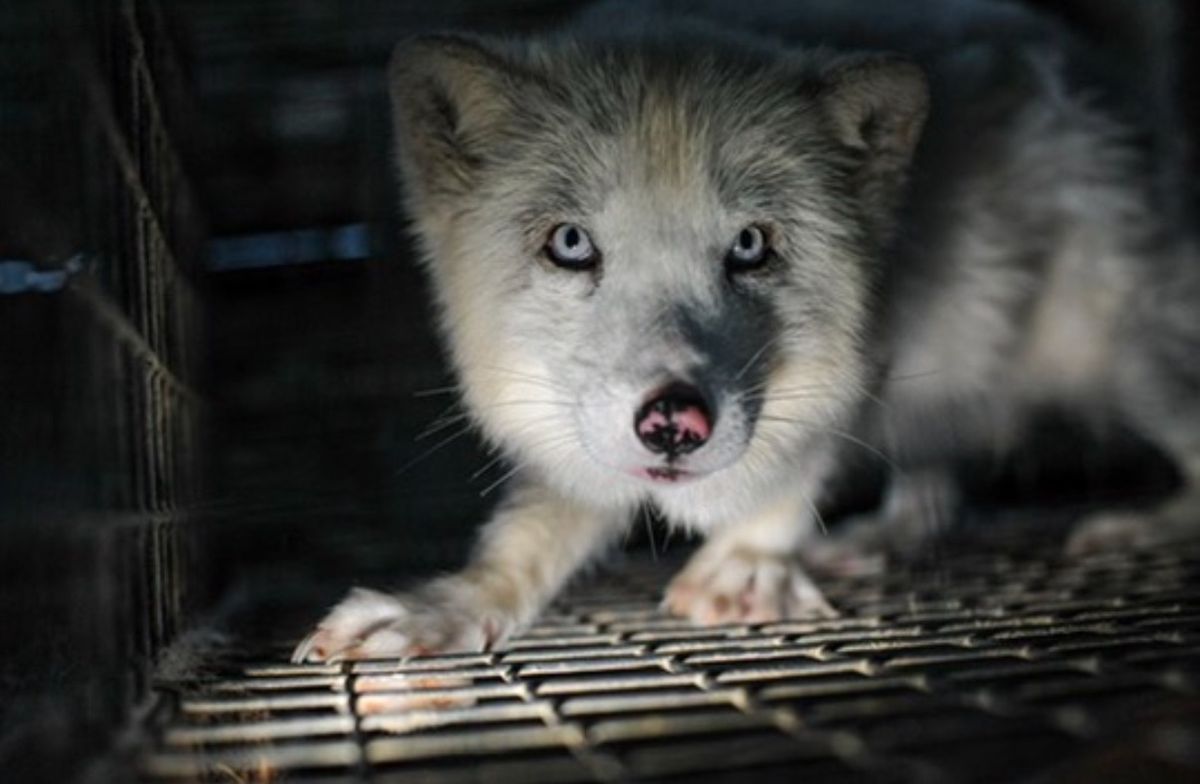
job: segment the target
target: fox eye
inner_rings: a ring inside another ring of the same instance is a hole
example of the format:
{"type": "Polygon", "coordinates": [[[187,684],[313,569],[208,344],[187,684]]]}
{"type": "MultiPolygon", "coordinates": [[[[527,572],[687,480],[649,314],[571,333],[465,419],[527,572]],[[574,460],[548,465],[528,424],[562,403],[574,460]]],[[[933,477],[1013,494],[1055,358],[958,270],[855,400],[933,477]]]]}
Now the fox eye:
{"type": "Polygon", "coordinates": [[[590,237],[584,229],[576,224],[564,223],[555,227],[551,233],[546,246],[546,252],[552,262],[562,268],[570,270],[586,270],[595,267],[598,254],[590,237]]]}
{"type": "Polygon", "coordinates": [[[725,261],[728,270],[732,272],[755,269],[762,266],[766,261],[770,251],[764,230],[757,226],[751,225],[741,229],[727,253],[725,261]]]}

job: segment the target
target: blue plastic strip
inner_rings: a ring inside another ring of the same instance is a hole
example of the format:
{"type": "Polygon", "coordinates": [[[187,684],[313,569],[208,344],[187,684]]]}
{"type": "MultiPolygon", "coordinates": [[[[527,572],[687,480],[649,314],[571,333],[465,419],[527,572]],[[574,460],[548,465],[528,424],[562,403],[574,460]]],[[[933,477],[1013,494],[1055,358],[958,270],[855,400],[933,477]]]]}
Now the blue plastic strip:
{"type": "Polygon", "coordinates": [[[208,244],[208,269],[215,271],[223,271],[264,268],[329,261],[360,261],[370,257],[370,239],[367,224],[359,223],[333,228],[308,229],[214,238],[208,244]]]}
{"type": "Polygon", "coordinates": [[[63,267],[49,270],[41,269],[32,261],[20,259],[0,259],[0,295],[14,295],[28,293],[51,293],[59,291],[65,286],[69,278],[81,270],[83,266],[81,257],[77,256],[67,261],[63,267]]]}

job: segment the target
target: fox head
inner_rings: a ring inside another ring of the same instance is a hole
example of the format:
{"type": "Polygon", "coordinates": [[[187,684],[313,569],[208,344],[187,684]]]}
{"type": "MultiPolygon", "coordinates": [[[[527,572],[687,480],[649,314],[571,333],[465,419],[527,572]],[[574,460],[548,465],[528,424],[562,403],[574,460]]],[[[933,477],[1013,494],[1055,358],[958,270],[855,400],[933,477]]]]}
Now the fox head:
{"type": "Polygon", "coordinates": [[[927,89],[921,70],[906,61],[882,57],[836,58],[751,51],[564,42],[509,46],[478,39],[430,36],[399,45],[389,74],[399,166],[410,218],[439,301],[443,328],[469,409],[486,434],[527,470],[574,497],[608,505],[705,493],[716,509],[793,469],[858,404],[872,367],[866,338],[871,327],[879,248],[885,242],[926,109],[927,89]]]}

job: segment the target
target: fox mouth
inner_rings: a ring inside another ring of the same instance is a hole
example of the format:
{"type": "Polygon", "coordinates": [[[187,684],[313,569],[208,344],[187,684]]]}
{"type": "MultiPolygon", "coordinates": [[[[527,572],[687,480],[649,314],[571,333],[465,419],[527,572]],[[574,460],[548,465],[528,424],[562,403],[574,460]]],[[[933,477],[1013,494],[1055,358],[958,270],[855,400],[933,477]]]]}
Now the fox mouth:
{"type": "Polygon", "coordinates": [[[642,477],[656,483],[671,484],[696,478],[697,474],[686,470],[672,467],[647,467],[638,470],[637,474],[642,477]]]}

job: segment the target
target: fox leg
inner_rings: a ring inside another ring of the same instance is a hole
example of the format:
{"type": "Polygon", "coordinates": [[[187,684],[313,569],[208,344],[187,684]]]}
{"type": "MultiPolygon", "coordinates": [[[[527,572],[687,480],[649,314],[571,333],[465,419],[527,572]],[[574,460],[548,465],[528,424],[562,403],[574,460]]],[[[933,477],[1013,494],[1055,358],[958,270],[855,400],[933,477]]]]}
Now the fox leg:
{"type": "Polygon", "coordinates": [[[587,559],[623,529],[626,515],[583,508],[538,485],[528,484],[516,488],[484,529],[472,561],[460,572],[441,577],[406,593],[392,594],[356,588],[331,611],[293,653],[294,661],[329,661],[482,650],[502,641],[527,625],[587,559]]]}
{"type": "Polygon", "coordinates": [[[859,574],[879,571],[890,559],[907,560],[920,554],[954,523],[961,511],[962,499],[958,481],[947,468],[930,466],[894,472],[889,480],[881,506],[876,510],[855,516],[841,523],[829,537],[814,540],[804,551],[804,562],[820,573],[839,574],[859,574]]]}
{"type": "Polygon", "coordinates": [[[1184,248],[1174,260],[1173,274],[1162,275],[1162,279],[1149,284],[1150,290],[1130,316],[1115,360],[1114,381],[1121,413],[1174,460],[1184,480],[1180,491],[1154,508],[1132,512],[1100,513],[1082,521],[1067,541],[1067,553],[1078,554],[1118,548],[1147,547],[1185,539],[1200,538],[1200,314],[1200,260],[1192,248],[1184,248]]]}
{"type": "Polygon", "coordinates": [[[1183,410],[1178,417],[1170,417],[1158,427],[1143,428],[1175,461],[1183,480],[1182,488],[1155,507],[1140,510],[1099,512],[1085,518],[1078,523],[1067,539],[1066,553],[1075,556],[1119,549],[1146,548],[1184,540],[1200,538],[1200,420],[1200,412],[1194,408],[1189,417],[1183,410]]]}
{"type": "Polygon", "coordinates": [[[1173,444],[1164,438],[1159,441],[1176,461],[1183,477],[1183,485],[1178,492],[1155,507],[1141,510],[1100,512],[1086,517],[1078,523],[1067,539],[1066,554],[1076,556],[1119,549],[1146,548],[1184,540],[1200,538],[1200,434],[1194,428],[1190,433],[1198,438],[1190,445],[1180,443],[1183,439],[1176,437],[1173,444]]]}

